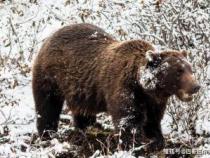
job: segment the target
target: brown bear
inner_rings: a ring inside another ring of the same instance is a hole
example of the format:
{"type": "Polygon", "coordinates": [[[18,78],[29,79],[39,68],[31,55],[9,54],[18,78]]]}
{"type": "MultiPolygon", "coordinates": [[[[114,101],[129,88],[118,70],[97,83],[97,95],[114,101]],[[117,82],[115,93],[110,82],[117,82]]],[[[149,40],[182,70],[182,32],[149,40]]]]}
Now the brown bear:
{"type": "MultiPolygon", "coordinates": [[[[75,126],[84,129],[88,126],[93,125],[96,120],[96,114],[102,112],[106,112],[111,115],[117,131],[122,131],[122,138],[126,137],[131,138],[135,130],[136,144],[140,144],[142,132],[148,138],[153,140],[149,146],[152,150],[161,149],[165,146],[160,124],[162,118],[165,110],[167,101],[171,95],[176,95],[181,101],[190,101],[192,98],[192,94],[197,93],[200,87],[193,76],[191,66],[186,60],[186,52],[173,50],[169,51],[157,52],[150,43],[143,40],[133,40],[121,42],[116,40],[100,28],[90,24],[77,24],[64,27],[56,32],[45,41],[35,61],[33,68],[33,92],[37,116],[37,126],[39,135],[46,137],[49,135],[44,131],[56,131],[58,126],[59,116],[61,112],[64,100],[72,112],[74,119],[75,126]],[[152,75],[147,76],[149,71],[152,75]]],[[[123,142],[124,145],[128,142],[123,142]]]]}

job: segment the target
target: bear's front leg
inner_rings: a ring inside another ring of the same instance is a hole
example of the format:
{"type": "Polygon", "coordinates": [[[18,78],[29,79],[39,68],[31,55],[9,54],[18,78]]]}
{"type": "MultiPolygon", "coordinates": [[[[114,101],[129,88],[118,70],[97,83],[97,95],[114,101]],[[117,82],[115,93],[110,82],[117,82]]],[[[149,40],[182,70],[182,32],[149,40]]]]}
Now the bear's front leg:
{"type": "Polygon", "coordinates": [[[115,99],[110,99],[109,101],[108,111],[111,115],[117,132],[120,133],[120,140],[123,142],[120,142],[123,151],[124,150],[128,150],[133,148],[134,147],[141,145],[141,138],[143,131],[143,127],[145,120],[145,113],[144,108],[138,107],[140,106],[136,104],[135,97],[132,97],[132,95],[124,92],[121,95],[115,96],[115,99]]]}
{"type": "Polygon", "coordinates": [[[163,137],[161,129],[160,122],[155,122],[158,120],[154,121],[156,120],[151,120],[149,119],[144,127],[144,131],[147,138],[151,139],[151,143],[147,145],[146,150],[146,152],[152,152],[159,151],[163,149],[165,145],[164,137],[163,137]]]}

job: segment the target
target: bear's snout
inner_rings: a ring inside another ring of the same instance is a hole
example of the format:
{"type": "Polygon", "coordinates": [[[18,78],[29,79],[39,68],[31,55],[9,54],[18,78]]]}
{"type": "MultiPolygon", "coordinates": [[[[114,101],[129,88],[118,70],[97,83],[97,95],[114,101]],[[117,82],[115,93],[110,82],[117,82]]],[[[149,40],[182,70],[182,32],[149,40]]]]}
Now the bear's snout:
{"type": "Polygon", "coordinates": [[[197,80],[196,80],[194,75],[190,72],[184,72],[186,73],[182,75],[180,87],[176,94],[176,95],[181,101],[185,101],[187,102],[192,100],[193,98],[193,94],[197,93],[200,89],[201,87],[197,82],[197,80]]]}
{"type": "Polygon", "coordinates": [[[198,84],[196,84],[192,87],[191,94],[195,94],[196,93],[200,90],[201,86],[198,84]]]}

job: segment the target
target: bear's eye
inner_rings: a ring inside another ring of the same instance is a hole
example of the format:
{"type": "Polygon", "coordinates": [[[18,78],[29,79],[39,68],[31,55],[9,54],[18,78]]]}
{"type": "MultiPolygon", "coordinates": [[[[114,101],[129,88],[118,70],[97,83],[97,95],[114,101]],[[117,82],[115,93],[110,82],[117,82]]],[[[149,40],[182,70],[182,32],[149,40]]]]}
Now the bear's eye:
{"type": "Polygon", "coordinates": [[[183,73],[184,73],[184,69],[180,68],[177,70],[177,74],[180,75],[183,73]]]}

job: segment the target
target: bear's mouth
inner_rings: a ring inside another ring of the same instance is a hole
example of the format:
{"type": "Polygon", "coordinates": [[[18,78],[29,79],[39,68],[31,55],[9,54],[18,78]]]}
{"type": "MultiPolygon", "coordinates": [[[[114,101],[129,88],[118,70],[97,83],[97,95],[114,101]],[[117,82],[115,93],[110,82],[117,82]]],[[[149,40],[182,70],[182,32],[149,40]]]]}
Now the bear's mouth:
{"type": "Polygon", "coordinates": [[[192,101],[193,97],[193,94],[185,92],[184,90],[179,90],[177,94],[175,95],[182,101],[187,102],[192,101]]]}

